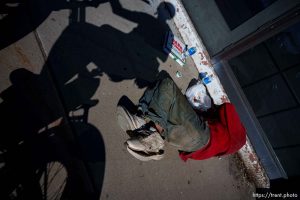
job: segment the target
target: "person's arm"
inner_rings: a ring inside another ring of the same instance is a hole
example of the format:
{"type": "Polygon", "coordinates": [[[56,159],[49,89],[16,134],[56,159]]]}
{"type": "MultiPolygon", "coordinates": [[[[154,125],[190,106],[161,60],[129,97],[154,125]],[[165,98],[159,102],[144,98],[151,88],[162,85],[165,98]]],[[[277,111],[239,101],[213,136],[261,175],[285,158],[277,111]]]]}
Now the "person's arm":
{"type": "Polygon", "coordinates": [[[114,13],[126,19],[131,21],[136,22],[138,21],[138,12],[132,11],[130,11],[122,7],[122,5],[121,5],[119,0],[111,0],[110,2],[112,9],[113,13],[114,13]]]}

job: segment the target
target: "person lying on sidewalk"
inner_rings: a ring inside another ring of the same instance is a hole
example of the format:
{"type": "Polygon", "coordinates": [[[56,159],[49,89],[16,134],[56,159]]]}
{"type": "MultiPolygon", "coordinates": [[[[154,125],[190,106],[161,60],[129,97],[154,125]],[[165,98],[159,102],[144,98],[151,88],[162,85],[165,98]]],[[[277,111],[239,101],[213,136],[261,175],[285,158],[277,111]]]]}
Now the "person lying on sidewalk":
{"type": "Polygon", "coordinates": [[[245,129],[240,121],[238,116],[232,104],[228,103],[223,104],[217,107],[214,112],[210,114],[204,119],[203,115],[197,113],[191,106],[186,98],[181,92],[170,76],[165,74],[161,79],[157,81],[154,87],[148,87],[139,101],[138,108],[136,113],[131,113],[122,105],[118,105],[117,110],[117,121],[121,128],[128,133],[131,133],[131,138],[125,142],[128,152],[136,158],[143,161],[156,160],[161,160],[164,156],[164,142],[167,141],[178,149],[180,157],[185,161],[189,158],[199,160],[206,159],[214,156],[218,156],[233,153],[240,149],[246,143],[246,138],[245,129]]]}

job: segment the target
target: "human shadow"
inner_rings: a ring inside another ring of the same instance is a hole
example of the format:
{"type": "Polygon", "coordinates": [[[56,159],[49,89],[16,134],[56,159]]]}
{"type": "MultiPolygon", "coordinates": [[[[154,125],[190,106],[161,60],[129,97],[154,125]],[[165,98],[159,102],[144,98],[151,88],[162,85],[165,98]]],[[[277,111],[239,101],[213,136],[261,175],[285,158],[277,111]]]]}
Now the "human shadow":
{"type": "Polygon", "coordinates": [[[87,122],[88,109],[93,105],[82,104],[75,110],[71,111],[74,115],[66,117],[55,90],[50,80],[33,73],[25,69],[21,68],[11,72],[10,78],[12,85],[0,94],[3,101],[0,105],[0,111],[1,115],[0,120],[1,124],[0,145],[0,175],[1,199],[49,199],[53,198],[70,199],[98,199],[101,192],[105,166],[105,154],[104,143],[100,133],[95,127],[87,122]],[[84,109],[80,114],[76,114],[80,109],[84,109]]]}
{"type": "MultiPolygon", "coordinates": [[[[1,188],[1,197],[8,198],[16,194],[18,198],[45,199],[49,195],[58,193],[62,199],[96,199],[100,197],[105,169],[105,146],[100,132],[95,126],[88,122],[88,115],[89,109],[97,104],[102,99],[92,99],[100,85],[102,75],[106,74],[112,82],[119,82],[125,80],[134,80],[138,87],[143,88],[156,80],[159,70],[159,63],[157,59],[165,62],[167,55],[161,53],[164,31],[169,29],[165,22],[171,15],[166,18],[161,18],[163,25],[153,17],[140,13],[139,18],[146,19],[138,21],[138,30],[130,33],[124,33],[109,25],[98,26],[85,22],[85,2],[75,2],[67,7],[72,10],[70,17],[70,23],[57,40],[50,51],[46,62],[40,74],[35,74],[25,69],[19,69],[12,72],[10,76],[12,85],[0,94],[3,100],[0,104],[1,120],[1,132],[0,136],[1,158],[0,172],[1,188]],[[53,174],[60,174],[57,169],[64,171],[66,175],[65,179],[61,176],[57,176],[59,188],[53,189],[48,181],[53,174]],[[147,33],[147,29],[154,34],[153,30],[148,28],[147,24],[157,32],[158,36],[152,37],[147,33]],[[54,167],[54,172],[49,171],[48,166],[54,167]],[[40,180],[44,180],[44,185],[40,184],[40,180]]],[[[158,12],[165,12],[166,8],[163,3],[159,8],[158,12]]],[[[10,39],[11,43],[22,36],[19,35],[10,39]]]]}
{"type": "MultiPolygon", "coordinates": [[[[37,28],[49,15],[53,11],[65,9],[70,9],[75,4],[81,4],[81,1],[77,1],[71,0],[70,1],[64,0],[53,0],[49,1],[45,0],[28,0],[24,1],[20,0],[2,0],[0,3],[0,50],[15,42],[22,38],[37,28]]],[[[88,7],[97,7],[99,4],[107,2],[109,0],[93,0],[89,1],[85,1],[84,5],[88,7]]]]}
{"type": "Polygon", "coordinates": [[[65,84],[76,75],[87,75],[100,76],[104,73],[109,76],[110,80],[114,82],[119,82],[124,80],[133,79],[138,87],[142,88],[156,80],[160,64],[158,60],[163,61],[167,60],[167,55],[162,52],[163,41],[165,34],[169,27],[166,21],[174,16],[174,13],[169,14],[169,10],[174,10],[174,6],[170,4],[161,3],[157,9],[158,17],[157,19],[146,13],[123,10],[122,12],[119,12],[119,7],[113,4],[120,4],[111,0],[113,11],[120,16],[139,24],[131,33],[125,33],[109,25],[105,25],[98,27],[92,24],[84,22],[79,22],[71,23],[62,33],[50,52],[47,63],[54,78],[59,88],[65,89],[65,84]],[[89,65],[94,66],[89,69],[89,65]]]}
{"type": "Polygon", "coordinates": [[[167,21],[173,18],[175,14],[175,8],[172,4],[167,2],[163,2],[159,4],[155,13],[156,17],[155,17],[144,12],[135,11],[131,11],[125,8],[121,5],[119,0],[111,0],[110,3],[112,7],[113,12],[118,15],[132,22],[137,23],[137,27],[132,30],[129,34],[133,34],[136,37],[140,37],[148,44],[161,52],[164,36],[170,29],[169,24],[168,26],[167,21]],[[166,9],[169,12],[165,12],[166,9]]]}

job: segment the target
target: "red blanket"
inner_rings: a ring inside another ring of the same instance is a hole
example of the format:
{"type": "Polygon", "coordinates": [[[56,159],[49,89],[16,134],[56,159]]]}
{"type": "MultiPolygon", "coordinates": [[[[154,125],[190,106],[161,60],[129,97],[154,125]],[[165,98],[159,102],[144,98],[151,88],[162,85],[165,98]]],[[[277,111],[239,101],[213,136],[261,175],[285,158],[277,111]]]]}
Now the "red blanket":
{"type": "Polygon", "coordinates": [[[244,127],[240,120],[238,115],[233,105],[229,103],[225,103],[220,106],[217,111],[217,117],[213,119],[208,119],[208,122],[210,130],[210,140],[206,146],[192,153],[180,152],[180,157],[185,161],[190,158],[190,159],[201,160],[209,158],[215,156],[219,156],[228,154],[233,153],[237,151],[245,144],[246,140],[246,132],[244,127]]]}

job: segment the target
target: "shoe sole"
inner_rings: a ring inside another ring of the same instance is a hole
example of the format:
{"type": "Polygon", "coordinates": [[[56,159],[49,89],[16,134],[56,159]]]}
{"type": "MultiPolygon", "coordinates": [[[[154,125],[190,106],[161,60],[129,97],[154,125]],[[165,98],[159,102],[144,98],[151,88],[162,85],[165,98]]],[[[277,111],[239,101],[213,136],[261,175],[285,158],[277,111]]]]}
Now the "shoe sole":
{"type": "Polygon", "coordinates": [[[127,146],[127,151],[133,156],[139,160],[144,161],[156,160],[160,160],[164,157],[163,154],[161,154],[149,155],[144,152],[137,152],[131,149],[127,146]]]}
{"type": "Polygon", "coordinates": [[[128,139],[125,143],[125,145],[126,145],[132,150],[136,151],[143,152],[151,154],[158,154],[160,150],[163,150],[163,145],[161,145],[158,147],[154,149],[151,149],[147,148],[149,149],[144,148],[140,148],[136,147],[136,145],[131,144],[131,141],[130,143],[128,139]]]}

